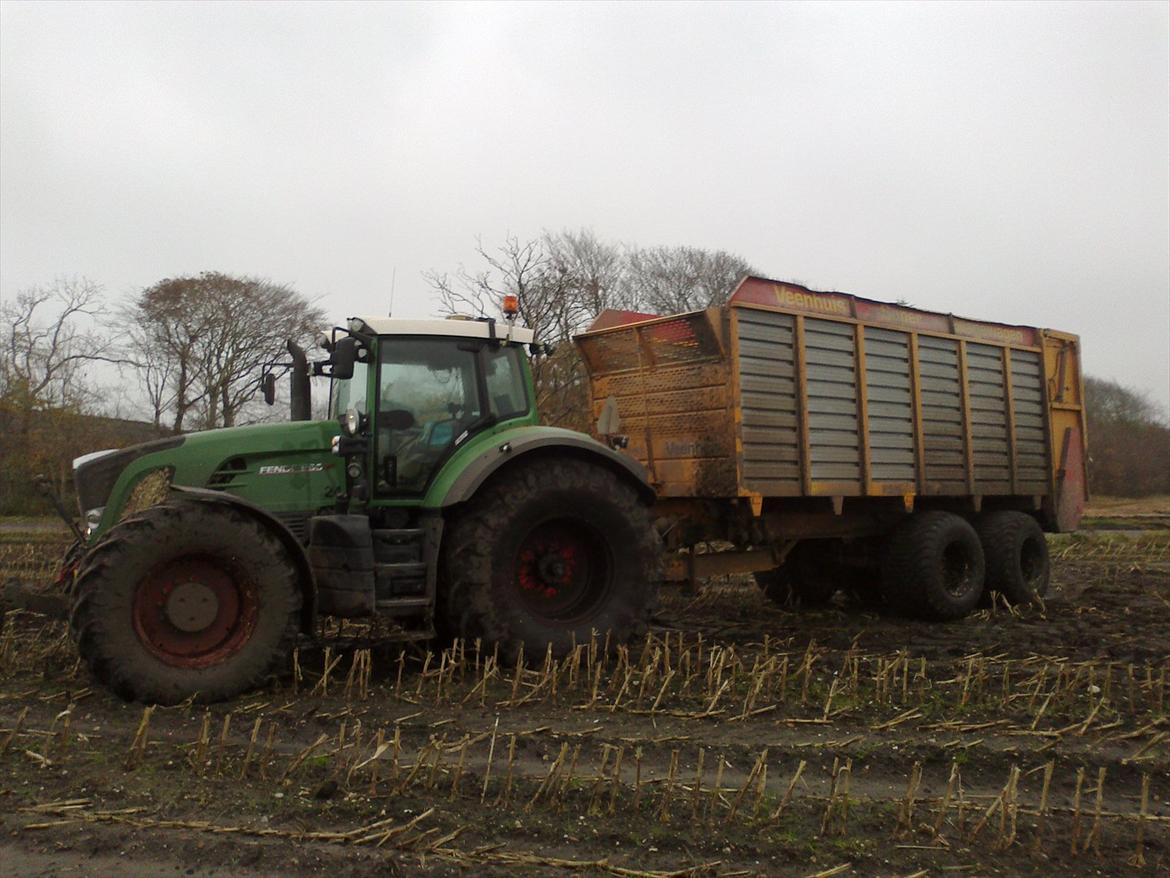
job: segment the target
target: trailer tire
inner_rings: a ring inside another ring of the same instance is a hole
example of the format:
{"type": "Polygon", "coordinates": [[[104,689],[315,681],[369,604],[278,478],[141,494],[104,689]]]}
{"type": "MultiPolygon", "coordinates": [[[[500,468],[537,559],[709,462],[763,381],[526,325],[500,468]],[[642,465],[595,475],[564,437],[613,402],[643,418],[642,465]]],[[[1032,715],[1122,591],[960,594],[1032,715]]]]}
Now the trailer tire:
{"type": "Polygon", "coordinates": [[[985,562],[978,535],[968,521],[952,513],[936,510],[915,513],[901,523],[892,533],[884,559],[883,573],[886,595],[894,607],[905,613],[937,621],[949,621],[965,617],[979,602],[984,589],[985,562]]]}
{"type": "Polygon", "coordinates": [[[834,541],[801,541],[791,551],[781,566],[771,570],[755,572],[754,576],[757,584],[768,598],[779,606],[789,607],[799,606],[808,607],[824,606],[828,603],[841,585],[841,564],[832,554],[834,541]]]}
{"type": "Polygon", "coordinates": [[[1047,594],[1050,578],[1050,561],[1046,538],[1040,526],[1034,518],[1022,512],[1005,510],[985,513],[976,520],[975,528],[980,540],[986,561],[986,589],[1002,594],[1011,604],[1028,604],[1047,594]]]}
{"type": "Polygon", "coordinates": [[[529,659],[540,660],[551,643],[554,655],[566,655],[575,645],[588,643],[596,631],[614,645],[645,634],[654,608],[660,562],[658,540],[647,509],[635,490],[607,468],[584,461],[557,457],[505,469],[464,505],[448,526],[440,561],[440,585],[436,611],[439,629],[454,636],[498,644],[502,661],[515,661],[522,648],[529,659]]]}
{"type": "Polygon", "coordinates": [[[151,507],[119,523],[87,554],[77,578],[69,628],[92,675],[124,699],[172,705],[192,698],[201,702],[221,701],[259,686],[285,664],[299,634],[302,598],[296,570],[282,545],[258,521],[240,510],[224,505],[173,501],[151,507]]]}

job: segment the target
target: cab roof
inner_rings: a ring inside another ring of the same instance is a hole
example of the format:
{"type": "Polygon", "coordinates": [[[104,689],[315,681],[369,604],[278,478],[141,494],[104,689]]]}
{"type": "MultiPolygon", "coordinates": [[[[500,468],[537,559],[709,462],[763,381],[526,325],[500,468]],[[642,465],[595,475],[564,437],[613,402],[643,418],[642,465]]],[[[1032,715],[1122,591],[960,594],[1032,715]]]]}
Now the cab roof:
{"type": "MultiPolygon", "coordinates": [[[[373,332],[379,335],[415,335],[448,336],[485,339],[492,338],[492,327],[488,320],[460,318],[411,320],[384,317],[358,316],[360,320],[373,332]]],[[[495,321],[494,330],[496,338],[529,345],[535,341],[534,331],[529,328],[510,324],[505,321],[495,321]]]]}

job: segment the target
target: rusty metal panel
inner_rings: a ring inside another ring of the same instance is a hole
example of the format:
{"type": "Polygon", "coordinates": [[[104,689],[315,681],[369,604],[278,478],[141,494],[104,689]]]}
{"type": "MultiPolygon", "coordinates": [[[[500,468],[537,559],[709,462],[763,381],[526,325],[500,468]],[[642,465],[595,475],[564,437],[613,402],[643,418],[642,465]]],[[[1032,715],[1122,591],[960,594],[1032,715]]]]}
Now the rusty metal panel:
{"type": "Polygon", "coordinates": [[[976,492],[982,494],[1011,494],[1010,441],[1005,411],[1006,402],[1004,383],[1003,348],[968,341],[967,346],[967,384],[971,429],[971,446],[976,492]]]}
{"type": "Polygon", "coordinates": [[[851,483],[859,488],[862,477],[862,446],[859,427],[856,356],[854,330],[852,324],[806,317],[804,324],[805,357],[807,366],[808,421],[810,474],[813,482],[851,483]]]}
{"type": "Polygon", "coordinates": [[[1011,389],[1017,473],[1017,491],[1021,493],[1040,494],[1047,493],[1049,476],[1049,452],[1044,422],[1043,383],[1041,354],[1029,351],[1011,350],[1011,389]]]}
{"type": "Polygon", "coordinates": [[[922,389],[921,398],[925,492],[930,494],[964,493],[966,485],[966,462],[964,452],[964,422],[959,375],[958,341],[925,335],[918,335],[919,381],[922,389]]]}
{"type": "Polygon", "coordinates": [[[865,327],[865,380],[868,408],[870,459],[870,477],[874,482],[897,481],[915,481],[913,402],[910,371],[910,342],[908,333],[872,327],[865,327]]]}
{"type": "Polygon", "coordinates": [[[620,421],[620,432],[628,437],[627,452],[645,465],[660,497],[735,496],[736,490],[732,387],[717,320],[720,312],[701,311],[666,319],[635,322],[576,337],[590,375],[593,412],[596,418],[609,399],[615,400],[620,421]]]}
{"type": "Polygon", "coordinates": [[[799,494],[801,483],[794,318],[785,314],[741,309],[736,312],[735,329],[737,360],[736,366],[740,398],[741,484],[747,490],[767,496],[799,494]]]}

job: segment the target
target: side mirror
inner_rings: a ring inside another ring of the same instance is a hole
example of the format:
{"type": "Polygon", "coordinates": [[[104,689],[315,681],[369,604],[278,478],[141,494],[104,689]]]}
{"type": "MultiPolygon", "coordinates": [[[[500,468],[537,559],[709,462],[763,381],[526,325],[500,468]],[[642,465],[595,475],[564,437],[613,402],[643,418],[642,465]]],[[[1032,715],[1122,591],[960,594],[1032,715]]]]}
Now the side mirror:
{"type": "Polygon", "coordinates": [[[261,379],[261,386],[264,402],[270,406],[274,405],[276,390],[276,380],[275,375],[271,372],[266,372],[261,379]]]}
{"type": "Polygon", "coordinates": [[[353,377],[357,355],[357,340],[352,337],[345,337],[337,340],[329,361],[331,368],[330,377],[337,379],[349,379],[353,377]]]}

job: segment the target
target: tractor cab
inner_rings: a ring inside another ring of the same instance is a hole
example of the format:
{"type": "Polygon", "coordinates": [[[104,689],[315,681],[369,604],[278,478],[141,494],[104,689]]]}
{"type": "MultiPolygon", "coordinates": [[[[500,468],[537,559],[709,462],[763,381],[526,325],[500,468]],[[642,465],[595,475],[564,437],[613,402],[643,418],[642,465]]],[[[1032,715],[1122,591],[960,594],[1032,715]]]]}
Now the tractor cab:
{"type": "Polygon", "coordinates": [[[536,348],[532,330],[478,319],[400,320],[386,318],[353,318],[348,323],[349,337],[357,341],[352,373],[345,377],[335,375],[330,388],[330,414],[340,422],[344,439],[338,453],[357,458],[364,475],[358,493],[369,501],[404,500],[424,494],[443,464],[472,438],[505,425],[520,426],[538,422],[532,380],[524,348],[536,348]]]}

